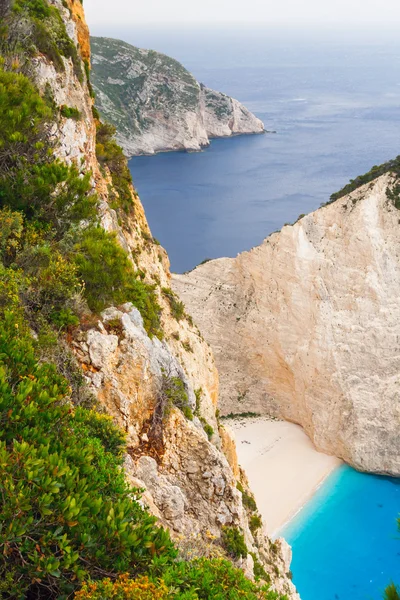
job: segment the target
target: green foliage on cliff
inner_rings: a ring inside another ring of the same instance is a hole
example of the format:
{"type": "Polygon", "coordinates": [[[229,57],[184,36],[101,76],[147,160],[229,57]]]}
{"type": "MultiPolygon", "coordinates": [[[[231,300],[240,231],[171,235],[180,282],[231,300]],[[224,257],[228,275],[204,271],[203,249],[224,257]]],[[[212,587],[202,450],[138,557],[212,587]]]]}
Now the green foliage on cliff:
{"type": "MultiPolygon", "coordinates": [[[[156,590],[165,589],[165,598],[257,598],[271,600],[278,597],[266,587],[262,588],[246,579],[242,572],[223,560],[200,559],[188,562],[176,562],[178,552],[168,535],[138,503],[138,492],[127,485],[121,468],[125,449],[125,438],[108,417],[83,408],[74,408],[69,401],[70,389],[65,379],[59,376],[53,366],[39,361],[18,299],[18,282],[16,278],[7,281],[2,277],[0,285],[0,494],[0,591],[4,600],[25,597],[44,599],[65,598],[79,589],[83,581],[97,581],[107,576],[112,580],[125,572],[132,578],[145,573],[153,582],[156,590]]],[[[126,596],[114,595],[109,582],[94,587],[86,586],[77,598],[146,598],[135,593],[126,596]]],[[[233,528],[226,528],[229,551],[235,557],[248,554],[241,534],[233,528]]]]}
{"type": "Polygon", "coordinates": [[[79,313],[82,297],[86,299],[90,309],[98,311],[109,305],[130,301],[141,311],[148,334],[161,336],[160,323],[160,308],[153,288],[141,281],[126,253],[118,244],[114,235],[107,233],[97,225],[97,196],[92,192],[91,173],[81,173],[76,165],[69,166],[53,157],[50,129],[55,119],[53,107],[41,97],[28,78],[23,75],[0,70],[0,220],[3,224],[2,234],[3,260],[6,266],[21,269],[25,276],[25,289],[21,290],[33,324],[38,322],[39,315],[61,328],[74,323],[74,315],[79,313]]]}
{"type": "Polygon", "coordinates": [[[179,322],[185,315],[185,308],[183,303],[170,288],[162,288],[162,292],[166,299],[167,299],[170,306],[172,316],[179,322]]]}
{"type": "Polygon", "coordinates": [[[386,588],[384,596],[384,600],[400,600],[400,591],[398,587],[394,584],[392,583],[386,588]]]}
{"type": "Polygon", "coordinates": [[[162,578],[157,580],[154,576],[133,580],[124,576],[114,583],[108,579],[93,584],[85,584],[81,590],[75,596],[75,600],[170,600],[174,599],[179,600],[239,600],[243,598],[247,600],[284,600],[284,598],[271,591],[268,585],[261,586],[246,579],[242,571],[233,567],[231,563],[222,559],[215,559],[211,560],[203,558],[187,562],[178,562],[168,567],[162,574],[162,578]]]}
{"type": "Polygon", "coordinates": [[[73,409],[68,401],[69,389],[65,380],[58,375],[52,366],[38,362],[30,336],[15,299],[14,304],[2,311],[0,325],[0,490],[2,501],[0,508],[0,579],[7,581],[7,588],[3,592],[3,598],[25,597],[28,592],[40,598],[59,598],[75,589],[84,577],[98,578],[106,573],[113,577],[123,571],[134,575],[149,569],[154,561],[161,565],[174,559],[176,552],[167,533],[155,525],[155,519],[146,513],[137,502],[137,492],[127,487],[121,467],[125,445],[124,437],[112,424],[110,418],[81,408],[73,409]]]}
{"type": "Polygon", "coordinates": [[[245,557],[248,552],[245,542],[243,534],[238,527],[232,526],[224,526],[222,529],[222,539],[223,545],[229,555],[235,558],[245,557]]]}
{"type": "Polygon", "coordinates": [[[400,176],[400,155],[394,159],[378,166],[373,166],[370,171],[363,175],[357,177],[337,192],[331,195],[330,200],[332,202],[348,194],[362,186],[373,181],[382,175],[389,173],[393,173],[398,179],[400,176]]]}
{"type": "Polygon", "coordinates": [[[65,68],[63,58],[72,60],[75,73],[80,81],[83,82],[83,72],[80,58],[76,46],[69,36],[59,11],[56,7],[51,5],[45,0],[12,0],[12,11],[21,24],[20,28],[12,27],[12,33],[9,41],[11,45],[16,44],[21,54],[30,55],[40,53],[45,54],[59,72],[63,72],[65,68]],[[26,35],[26,29],[23,25],[24,21],[29,23],[30,27],[29,36],[26,35]]]}
{"type": "Polygon", "coordinates": [[[113,182],[113,186],[118,193],[118,197],[114,197],[113,208],[122,208],[125,212],[129,212],[133,208],[132,191],[132,177],[126,159],[121,148],[115,141],[114,136],[116,131],[113,125],[99,122],[97,126],[96,143],[96,156],[101,166],[106,166],[109,170],[113,182]]]}

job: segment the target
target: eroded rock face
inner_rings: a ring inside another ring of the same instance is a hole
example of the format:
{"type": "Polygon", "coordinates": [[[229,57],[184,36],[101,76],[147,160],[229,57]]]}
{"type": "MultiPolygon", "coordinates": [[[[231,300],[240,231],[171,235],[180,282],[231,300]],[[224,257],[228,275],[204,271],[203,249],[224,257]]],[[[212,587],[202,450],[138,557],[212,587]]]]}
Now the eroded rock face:
{"type": "Polygon", "coordinates": [[[93,81],[97,96],[96,104],[101,114],[117,127],[117,137],[127,156],[173,150],[183,150],[196,151],[209,144],[212,137],[225,137],[239,134],[264,133],[264,124],[239,102],[222,93],[213,91],[201,84],[176,60],[151,50],[140,49],[119,40],[93,37],[91,41],[93,56],[93,81]]]}
{"type": "MultiPolygon", "coordinates": [[[[104,311],[95,326],[77,334],[73,346],[76,355],[81,363],[92,391],[127,433],[130,455],[126,456],[125,465],[128,479],[134,487],[144,489],[143,502],[181,544],[183,539],[196,555],[197,548],[201,552],[213,552],[210,539],[219,540],[223,526],[236,526],[243,532],[248,550],[256,555],[270,574],[275,588],[295,600],[298,596],[288,576],[289,566],[286,553],[277,549],[262,530],[254,539],[249,528],[248,516],[242,502],[242,494],[237,488],[237,481],[241,475],[238,468],[234,441],[227,428],[219,427],[215,415],[215,406],[202,401],[199,416],[206,416],[215,431],[210,441],[199,418],[195,416],[193,421],[187,419],[180,410],[173,408],[169,417],[165,422],[163,434],[163,450],[157,461],[143,451],[148,438],[142,427],[153,414],[164,374],[168,373],[183,380],[191,407],[196,405],[194,390],[189,378],[167,343],[147,336],[139,312],[128,303],[117,309],[112,307],[104,311]],[[227,449],[227,458],[221,448],[227,449]]],[[[245,559],[239,560],[238,565],[252,578],[252,560],[250,553],[245,559]]]]}
{"type": "Polygon", "coordinates": [[[391,175],[386,175],[328,206],[320,209],[265,240],[262,245],[233,259],[224,258],[206,263],[188,274],[174,276],[174,288],[180,294],[215,354],[220,375],[221,395],[220,405],[223,413],[252,411],[277,415],[302,425],[319,450],[340,457],[361,470],[399,475],[400,471],[400,302],[400,214],[385,194],[391,175]]]}

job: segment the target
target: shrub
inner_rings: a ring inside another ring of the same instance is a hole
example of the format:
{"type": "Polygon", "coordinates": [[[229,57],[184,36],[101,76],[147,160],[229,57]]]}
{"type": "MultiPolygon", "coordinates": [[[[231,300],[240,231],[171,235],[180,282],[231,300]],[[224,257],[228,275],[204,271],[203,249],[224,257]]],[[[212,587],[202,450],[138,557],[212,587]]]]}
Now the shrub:
{"type": "Polygon", "coordinates": [[[202,417],[200,417],[200,420],[203,426],[203,428],[209,439],[209,441],[212,437],[214,433],[214,430],[212,426],[206,422],[206,420],[202,417]]]}
{"type": "Polygon", "coordinates": [[[154,292],[154,288],[137,278],[127,254],[117,243],[114,235],[106,232],[100,227],[90,227],[82,232],[80,240],[75,246],[73,254],[73,259],[79,275],[85,281],[85,294],[89,307],[96,312],[111,304],[119,305],[128,301],[132,302],[142,314],[146,331],[151,335],[161,336],[160,321],[160,309],[154,292]]]}
{"type": "Polygon", "coordinates": [[[185,308],[183,302],[179,301],[179,300],[175,293],[169,288],[162,288],[162,292],[168,301],[170,306],[172,316],[178,321],[179,321],[184,317],[185,313],[185,308]]]}
{"type": "Polygon", "coordinates": [[[260,586],[246,578],[242,571],[234,567],[229,561],[222,559],[214,559],[201,558],[192,561],[176,563],[164,571],[162,575],[163,580],[167,587],[173,591],[172,598],[187,600],[211,600],[237,600],[242,597],[248,600],[273,600],[279,598],[279,595],[269,589],[268,585],[260,586]]]}
{"type": "Polygon", "coordinates": [[[27,219],[37,219],[51,224],[60,236],[72,225],[84,219],[94,218],[96,214],[97,199],[91,188],[90,173],[82,177],[76,166],[68,166],[54,158],[51,151],[50,127],[53,117],[53,110],[40,95],[28,78],[19,74],[6,72],[0,69],[0,206],[7,206],[16,211],[23,211],[27,219]]]}
{"type": "Polygon", "coordinates": [[[133,580],[125,574],[120,576],[116,582],[113,582],[109,579],[94,583],[89,584],[85,583],[82,587],[80,591],[75,594],[75,600],[169,600],[171,596],[167,588],[163,582],[155,583],[151,582],[147,577],[143,577],[133,580]]]}
{"type": "Polygon", "coordinates": [[[259,514],[254,514],[250,517],[249,524],[250,530],[253,535],[262,527],[262,520],[259,514]]]}
{"type": "Polygon", "coordinates": [[[258,559],[257,555],[254,553],[250,553],[253,559],[254,567],[253,566],[253,571],[255,579],[255,581],[259,581],[262,580],[266,582],[266,583],[270,583],[270,576],[266,571],[263,566],[258,559]]]}
{"type": "Polygon", "coordinates": [[[155,526],[155,519],[147,514],[137,502],[137,493],[126,485],[121,467],[123,438],[107,418],[82,409],[74,411],[67,401],[69,389],[64,379],[57,375],[53,367],[37,362],[31,340],[20,316],[6,309],[0,324],[0,489],[2,500],[0,507],[0,578],[9,577],[8,598],[22,597],[29,592],[38,597],[51,598],[70,593],[85,576],[97,577],[105,571],[115,575],[122,572],[138,573],[149,567],[154,557],[160,556],[170,560],[177,554],[165,531],[155,526]]]}
{"type": "Polygon", "coordinates": [[[107,123],[99,123],[97,127],[96,148],[96,155],[100,165],[108,166],[114,187],[118,193],[118,197],[113,198],[112,208],[122,208],[124,212],[129,212],[133,209],[132,186],[132,179],[126,158],[121,148],[114,139],[114,136],[116,131],[115,127],[107,123]]]}
{"type": "Polygon", "coordinates": [[[7,207],[0,210],[0,261],[7,265],[11,263],[15,260],[16,254],[20,247],[23,228],[23,217],[21,213],[17,212],[13,212],[7,207]]]}
{"type": "Polygon", "coordinates": [[[61,105],[60,112],[63,117],[72,119],[76,120],[80,120],[81,118],[81,114],[79,110],[77,108],[73,107],[69,107],[65,105],[61,105]]]}
{"type": "Polygon", "coordinates": [[[245,542],[243,534],[238,527],[232,526],[224,526],[222,529],[222,542],[223,546],[230,556],[234,558],[246,557],[248,552],[245,542]]]}
{"type": "Polygon", "coordinates": [[[400,589],[393,583],[392,583],[386,588],[384,596],[384,600],[400,600],[400,589]]]}

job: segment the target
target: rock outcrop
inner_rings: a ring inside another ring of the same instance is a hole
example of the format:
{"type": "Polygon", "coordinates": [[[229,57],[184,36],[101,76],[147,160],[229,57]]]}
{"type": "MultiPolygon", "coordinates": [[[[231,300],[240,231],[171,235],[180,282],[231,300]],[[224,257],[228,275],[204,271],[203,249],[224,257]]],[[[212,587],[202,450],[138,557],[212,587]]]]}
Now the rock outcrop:
{"type": "Polygon", "coordinates": [[[219,549],[223,523],[242,529],[250,553],[240,565],[252,577],[253,554],[270,574],[274,587],[294,600],[299,598],[288,576],[290,553],[283,541],[274,544],[261,532],[253,536],[249,527],[249,517],[243,505],[241,492],[237,490],[238,471],[233,442],[228,433],[220,428],[216,414],[218,395],[218,376],[211,350],[188,315],[183,312],[174,315],[172,303],[178,304],[170,289],[169,261],[165,251],[152,238],[141,203],[133,187],[131,191],[133,206],[127,211],[116,208],[115,199],[119,196],[110,171],[105,164],[101,168],[96,156],[96,120],[93,115],[93,102],[89,92],[87,68],[78,69],[79,52],[85,61],[88,57],[89,42],[81,4],[76,0],[49,0],[59,11],[69,36],[79,51],[69,58],[59,55],[63,65],[57,69],[46,55],[39,53],[29,60],[29,74],[41,91],[52,98],[55,106],[71,108],[75,117],[60,115],[51,131],[54,152],[60,160],[77,166],[82,174],[90,172],[99,203],[99,219],[104,229],[114,233],[143,279],[154,286],[162,312],[163,339],[150,338],[144,329],[141,314],[130,304],[106,309],[101,315],[87,314],[67,339],[85,376],[89,388],[99,402],[127,434],[129,454],[126,458],[127,477],[140,488],[145,488],[143,500],[163,524],[169,527],[173,536],[193,534],[205,545],[210,534],[215,540],[215,547],[219,549]],[[187,404],[178,408],[172,402],[165,405],[164,419],[159,419],[160,395],[165,401],[165,379],[181,382],[179,387],[187,404]],[[222,451],[228,448],[229,462],[222,451]]]}
{"type": "Polygon", "coordinates": [[[210,138],[244,134],[264,133],[264,124],[238,101],[224,94],[212,90],[199,83],[179,62],[167,56],[151,50],[139,49],[116,39],[91,37],[94,88],[96,92],[96,105],[104,119],[116,126],[118,141],[128,156],[175,150],[197,151],[210,143],[210,138]]]}
{"type": "Polygon", "coordinates": [[[210,261],[187,274],[174,276],[174,289],[179,293],[214,352],[220,377],[220,406],[223,414],[249,411],[276,415],[302,425],[319,450],[340,457],[360,470],[399,476],[400,472],[400,303],[400,213],[386,193],[393,178],[388,174],[307,216],[267,238],[261,245],[232,259],[226,258],[210,261]]]}

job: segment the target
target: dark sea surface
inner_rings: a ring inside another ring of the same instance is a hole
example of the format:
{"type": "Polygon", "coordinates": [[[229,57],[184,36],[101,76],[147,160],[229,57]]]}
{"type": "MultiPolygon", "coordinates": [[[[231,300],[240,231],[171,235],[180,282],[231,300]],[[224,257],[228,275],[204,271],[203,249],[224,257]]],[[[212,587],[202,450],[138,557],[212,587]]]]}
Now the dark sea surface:
{"type": "Polygon", "coordinates": [[[160,33],[145,31],[119,33],[126,41],[168,53],[183,62],[201,82],[239,99],[264,121],[266,129],[277,132],[258,136],[244,136],[213,141],[211,147],[200,153],[166,153],[151,157],[135,157],[129,163],[153,233],[168,250],[173,271],[187,271],[206,258],[233,256],[260,243],[266,236],[299,216],[317,208],[350,179],[367,171],[372,166],[400,154],[400,40],[359,40],[333,34],[325,37],[310,34],[297,39],[294,34],[266,32],[202,31],[160,33]]]}

